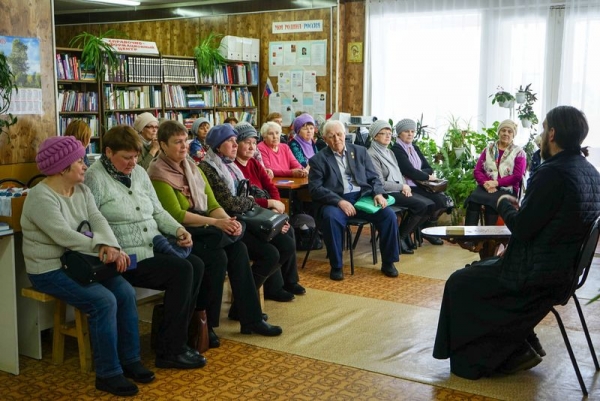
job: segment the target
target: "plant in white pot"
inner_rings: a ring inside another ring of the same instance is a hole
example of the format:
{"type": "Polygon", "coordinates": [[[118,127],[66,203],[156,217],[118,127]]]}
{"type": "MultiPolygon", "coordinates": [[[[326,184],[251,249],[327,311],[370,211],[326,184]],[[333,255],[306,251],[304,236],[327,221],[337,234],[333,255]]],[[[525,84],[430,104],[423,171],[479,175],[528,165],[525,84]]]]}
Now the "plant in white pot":
{"type": "Polygon", "coordinates": [[[500,86],[497,87],[497,92],[490,95],[489,97],[492,98],[492,104],[498,103],[499,107],[512,108],[514,105],[515,97],[511,93],[506,91],[500,86]]]}
{"type": "Polygon", "coordinates": [[[519,86],[515,95],[516,103],[519,104],[524,104],[527,99],[527,93],[531,91],[530,90],[531,84],[530,84],[525,87],[524,89],[522,85],[519,86]]]}
{"type": "Polygon", "coordinates": [[[533,125],[534,126],[539,122],[537,116],[533,110],[533,105],[537,100],[536,94],[531,90],[531,83],[524,88],[525,89],[520,88],[525,95],[525,101],[518,107],[517,111],[517,115],[521,122],[524,128],[529,128],[533,125]]]}

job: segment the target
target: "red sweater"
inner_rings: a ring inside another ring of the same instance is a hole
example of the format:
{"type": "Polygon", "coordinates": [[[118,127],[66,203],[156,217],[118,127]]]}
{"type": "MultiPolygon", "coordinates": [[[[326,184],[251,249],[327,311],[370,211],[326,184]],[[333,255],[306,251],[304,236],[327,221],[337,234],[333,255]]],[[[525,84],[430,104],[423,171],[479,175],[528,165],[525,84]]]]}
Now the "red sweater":
{"type": "MultiPolygon", "coordinates": [[[[267,191],[270,195],[270,199],[280,200],[280,195],[278,190],[260,163],[255,158],[250,158],[246,166],[239,163],[237,158],[235,162],[242,172],[245,178],[249,179],[249,183],[267,191]]],[[[266,208],[268,207],[268,199],[255,199],[255,202],[259,205],[266,208]]]]}

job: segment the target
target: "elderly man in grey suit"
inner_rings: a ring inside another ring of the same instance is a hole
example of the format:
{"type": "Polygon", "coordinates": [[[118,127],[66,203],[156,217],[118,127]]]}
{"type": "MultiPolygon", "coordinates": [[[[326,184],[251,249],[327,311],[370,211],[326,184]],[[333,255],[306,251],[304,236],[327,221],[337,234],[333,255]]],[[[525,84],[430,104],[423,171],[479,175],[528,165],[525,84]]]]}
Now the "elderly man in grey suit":
{"type": "Polygon", "coordinates": [[[381,270],[387,277],[398,277],[398,272],[394,265],[399,259],[397,220],[394,211],[387,207],[387,196],[365,148],[345,142],[345,127],[339,120],[329,120],[324,127],[323,137],[328,146],[310,159],[309,181],[309,190],[313,201],[323,204],[321,211],[322,229],[331,267],[330,276],[332,280],[343,280],[342,261],[342,240],[347,219],[354,216],[373,222],[380,234],[380,247],[382,258],[381,270]],[[380,205],[381,209],[371,214],[355,209],[354,205],[361,196],[371,196],[375,205],[380,205]]]}

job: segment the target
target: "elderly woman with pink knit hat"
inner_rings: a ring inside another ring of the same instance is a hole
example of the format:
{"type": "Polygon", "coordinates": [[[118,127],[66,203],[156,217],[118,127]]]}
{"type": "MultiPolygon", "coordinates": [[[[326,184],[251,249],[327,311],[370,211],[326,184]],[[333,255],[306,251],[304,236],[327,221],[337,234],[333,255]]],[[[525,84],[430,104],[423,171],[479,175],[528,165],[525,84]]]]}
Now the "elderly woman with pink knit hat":
{"type": "Polygon", "coordinates": [[[83,160],[85,149],[79,141],[71,136],[47,138],[40,146],[36,159],[38,170],[47,177],[31,189],[25,201],[21,221],[23,236],[23,253],[28,276],[35,289],[56,297],[77,308],[88,315],[96,378],[96,389],[120,396],[129,396],[138,393],[138,387],[126,378],[137,382],[146,383],[153,381],[155,376],[141,364],[137,309],[134,289],[120,274],[85,286],[74,280],[61,268],[61,255],[68,249],[91,255],[96,255],[106,263],[114,262],[117,271],[124,272],[130,264],[130,257],[121,250],[118,242],[107,221],[97,208],[90,190],[83,182],[87,168],[83,160]],[[89,222],[92,233],[81,233],[78,229],[83,220],[89,222]]]}
{"type": "Polygon", "coordinates": [[[150,163],[158,153],[160,149],[157,139],[157,134],[159,123],[158,119],[155,116],[148,112],[144,112],[137,116],[132,127],[139,133],[143,143],[142,150],[138,162],[144,169],[148,168],[150,163]]]}
{"type": "Polygon", "coordinates": [[[474,176],[477,182],[478,186],[466,200],[467,208],[465,225],[473,226],[478,224],[481,205],[485,205],[484,225],[495,225],[498,218],[496,207],[498,198],[504,194],[510,194],[517,197],[526,169],[526,155],[522,148],[512,143],[517,132],[517,124],[513,121],[508,119],[501,122],[498,127],[498,141],[490,143],[481,154],[474,170],[474,176]]]}
{"type": "Polygon", "coordinates": [[[293,128],[295,134],[293,139],[289,142],[289,146],[294,156],[302,166],[304,168],[309,168],[308,163],[309,159],[316,154],[318,150],[316,144],[314,137],[315,135],[315,122],[313,118],[310,114],[304,113],[294,119],[293,128]]]}

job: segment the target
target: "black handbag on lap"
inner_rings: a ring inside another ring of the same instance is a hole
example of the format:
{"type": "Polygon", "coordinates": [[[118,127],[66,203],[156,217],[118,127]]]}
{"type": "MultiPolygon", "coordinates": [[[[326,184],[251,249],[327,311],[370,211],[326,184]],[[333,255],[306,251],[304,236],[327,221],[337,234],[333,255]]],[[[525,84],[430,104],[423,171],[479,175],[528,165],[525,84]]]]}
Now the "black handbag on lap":
{"type": "MultiPolygon", "coordinates": [[[[88,255],[77,251],[67,250],[60,258],[63,269],[68,276],[80,284],[84,286],[113,277],[119,274],[115,263],[105,264],[96,255],[88,255]]],[[[84,235],[91,237],[93,236],[90,225],[88,221],[83,221],[76,230],[84,235]],[[86,225],[88,230],[83,232],[81,231],[86,225]]]]}
{"type": "MultiPolygon", "coordinates": [[[[245,222],[248,230],[261,240],[268,242],[279,233],[285,224],[290,219],[286,213],[280,214],[268,209],[258,206],[256,206],[251,209],[243,213],[235,214],[237,220],[245,222]]],[[[239,181],[237,188],[237,196],[243,196],[247,197],[251,195],[250,192],[251,185],[248,179],[243,179],[239,181]]],[[[254,196],[256,199],[261,197],[254,196]]]]}
{"type": "Polygon", "coordinates": [[[280,214],[268,209],[257,206],[241,214],[235,214],[236,219],[242,222],[245,222],[247,229],[261,240],[267,242],[280,233],[283,227],[290,217],[286,213],[280,214]]]}

